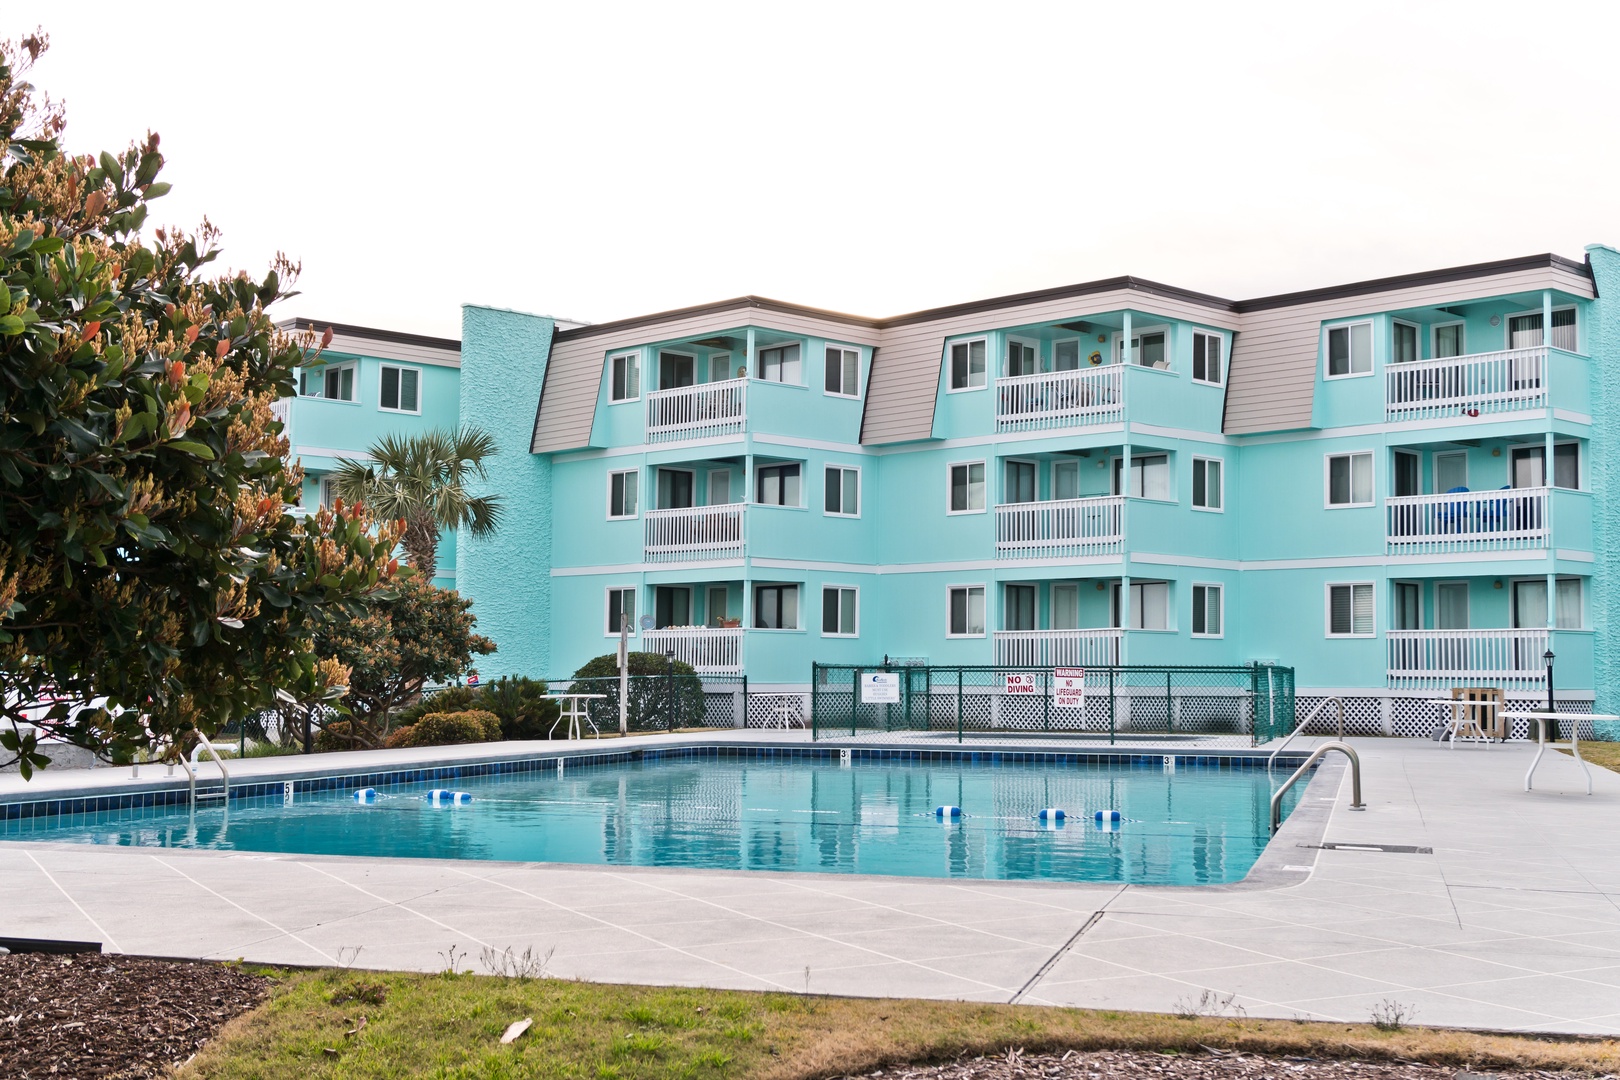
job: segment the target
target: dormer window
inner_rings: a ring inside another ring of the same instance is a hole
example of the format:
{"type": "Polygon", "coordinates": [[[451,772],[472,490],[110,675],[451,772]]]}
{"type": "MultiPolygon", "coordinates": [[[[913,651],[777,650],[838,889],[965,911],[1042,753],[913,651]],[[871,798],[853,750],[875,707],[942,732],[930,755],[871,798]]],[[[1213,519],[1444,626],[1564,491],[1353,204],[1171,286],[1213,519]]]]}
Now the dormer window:
{"type": "Polygon", "coordinates": [[[949,351],[949,390],[954,391],[982,388],[986,386],[986,341],[981,339],[970,341],[958,342],[951,345],[949,351]]]}

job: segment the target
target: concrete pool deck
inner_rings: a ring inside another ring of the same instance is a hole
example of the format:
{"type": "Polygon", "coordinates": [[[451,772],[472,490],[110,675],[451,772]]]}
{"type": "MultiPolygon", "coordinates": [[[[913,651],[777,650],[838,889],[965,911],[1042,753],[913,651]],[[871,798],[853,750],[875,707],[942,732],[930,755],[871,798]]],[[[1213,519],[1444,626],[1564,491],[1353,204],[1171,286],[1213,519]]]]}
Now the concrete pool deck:
{"type": "MultiPolygon", "coordinates": [[[[1231,886],[1184,887],[1048,884],[842,875],[233,853],[9,841],[0,844],[0,935],[99,940],[109,951],[281,963],[440,970],[452,945],[475,971],[481,949],[551,952],[551,975],[589,980],[876,996],[925,997],[1168,1012],[1198,1002],[1206,990],[1250,1015],[1363,1021],[1386,999],[1406,1005],[1420,1024],[1584,1034],[1620,1034],[1620,775],[1594,768],[1592,797],[1572,759],[1550,752],[1528,794],[1521,783],[1535,747],[1521,743],[1452,749],[1425,740],[1351,739],[1362,758],[1366,812],[1351,813],[1347,769],[1323,769],[1249,881],[1231,886]],[[1432,854],[1364,850],[1372,844],[1432,849],[1432,854]],[[1300,847],[1318,841],[1364,848],[1300,847]]],[[[424,761],[424,751],[233,761],[237,781],[267,778],[315,762],[323,772],[344,773],[424,761]]],[[[51,798],[132,787],[127,769],[0,778],[0,797],[51,798]]],[[[675,742],[804,742],[804,734],[738,731],[630,740],[639,747],[675,742]]],[[[491,747],[439,748],[431,759],[490,760],[491,747]]],[[[625,746],[588,742],[535,744],[544,754],[625,746]]]]}

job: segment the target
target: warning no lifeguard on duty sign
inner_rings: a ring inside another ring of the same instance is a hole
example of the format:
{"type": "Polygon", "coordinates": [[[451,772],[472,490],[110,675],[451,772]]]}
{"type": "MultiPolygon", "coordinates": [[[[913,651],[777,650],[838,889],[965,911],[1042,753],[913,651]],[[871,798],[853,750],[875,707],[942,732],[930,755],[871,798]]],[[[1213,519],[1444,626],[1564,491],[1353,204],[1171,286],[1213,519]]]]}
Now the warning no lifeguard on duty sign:
{"type": "MultiPolygon", "coordinates": [[[[1081,668],[1054,668],[1051,675],[1052,704],[1054,708],[1075,709],[1084,709],[1085,670],[1081,668]]],[[[1033,672],[1004,673],[1003,680],[1003,691],[1004,695],[1035,697],[1042,696],[1045,690],[1041,673],[1033,672]]]]}

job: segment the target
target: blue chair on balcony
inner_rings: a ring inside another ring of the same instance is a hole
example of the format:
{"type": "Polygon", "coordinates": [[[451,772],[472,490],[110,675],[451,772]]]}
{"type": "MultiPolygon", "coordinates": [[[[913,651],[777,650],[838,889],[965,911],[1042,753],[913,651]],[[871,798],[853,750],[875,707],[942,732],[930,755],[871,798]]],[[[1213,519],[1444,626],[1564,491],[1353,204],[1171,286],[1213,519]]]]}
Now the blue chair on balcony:
{"type": "MultiPolygon", "coordinates": [[[[1437,509],[1436,520],[1438,530],[1441,534],[1464,532],[1466,528],[1469,505],[1464,499],[1442,505],[1437,509]]],[[[1447,490],[1445,494],[1469,493],[1470,489],[1465,486],[1458,486],[1447,490]]]]}

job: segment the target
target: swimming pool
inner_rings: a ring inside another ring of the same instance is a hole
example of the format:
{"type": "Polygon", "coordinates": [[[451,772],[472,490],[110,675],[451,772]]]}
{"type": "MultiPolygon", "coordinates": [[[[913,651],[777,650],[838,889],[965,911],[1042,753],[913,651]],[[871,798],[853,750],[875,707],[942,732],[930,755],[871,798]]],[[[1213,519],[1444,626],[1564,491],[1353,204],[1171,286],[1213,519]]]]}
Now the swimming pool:
{"type": "MultiPolygon", "coordinates": [[[[1134,762],[1014,763],[796,760],[721,757],[635,761],[384,786],[369,804],[340,789],[220,802],[114,810],[5,821],[0,837],[107,845],[198,848],[291,854],[448,858],[1021,880],[1085,881],[1187,885],[1229,882],[1243,878],[1268,842],[1269,794],[1287,771],[1161,763],[1161,758],[1137,758],[1134,762]],[[423,797],[433,787],[467,792],[472,801],[458,805],[423,797]],[[1040,821],[1037,814],[1046,808],[1065,810],[1063,822],[1040,821]],[[1117,812],[1121,820],[1097,821],[1098,811],[1117,812]],[[960,817],[936,812],[941,807],[960,807],[960,817]]],[[[1298,786],[1285,798],[1284,813],[1298,801],[1298,786]]]]}

